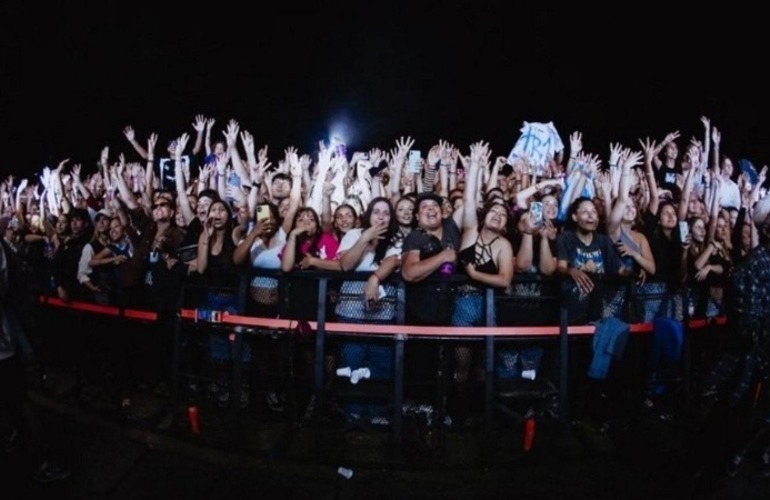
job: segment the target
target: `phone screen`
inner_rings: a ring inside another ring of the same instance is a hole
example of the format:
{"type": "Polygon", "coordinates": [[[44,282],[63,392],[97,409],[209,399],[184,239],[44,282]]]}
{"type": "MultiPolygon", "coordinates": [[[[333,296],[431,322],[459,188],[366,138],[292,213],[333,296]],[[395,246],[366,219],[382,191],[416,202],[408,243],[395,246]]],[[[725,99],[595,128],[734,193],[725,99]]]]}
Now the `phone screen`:
{"type": "Polygon", "coordinates": [[[267,204],[261,204],[257,206],[257,220],[260,221],[265,221],[270,219],[270,210],[267,204]]]}
{"type": "Polygon", "coordinates": [[[417,150],[412,150],[409,152],[408,169],[408,173],[419,174],[421,170],[421,152],[417,150]]]}
{"type": "Polygon", "coordinates": [[[689,234],[689,226],[687,222],[685,221],[680,221],[679,223],[679,227],[681,243],[686,241],[689,234]]]}
{"type": "Polygon", "coordinates": [[[532,218],[534,223],[537,227],[541,227],[543,223],[543,206],[542,202],[536,201],[531,203],[530,208],[531,213],[532,211],[532,218]]]}

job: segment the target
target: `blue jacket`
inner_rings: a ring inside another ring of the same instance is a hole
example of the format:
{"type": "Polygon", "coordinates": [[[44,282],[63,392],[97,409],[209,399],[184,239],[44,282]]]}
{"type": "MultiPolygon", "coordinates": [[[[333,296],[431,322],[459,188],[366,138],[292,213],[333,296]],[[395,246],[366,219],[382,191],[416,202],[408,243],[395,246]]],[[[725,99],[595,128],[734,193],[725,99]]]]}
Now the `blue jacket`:
{"type": "Polygon", "coordinates": [[[594,323],[596,327],[593,338],[593,358],[588,370],[587,376],[596,379],[604,379],[607,377],[612,360],[621,358],[630,332],[630,326],[626,323],[614,317],[608,317],[600,320],[594,323]]]}

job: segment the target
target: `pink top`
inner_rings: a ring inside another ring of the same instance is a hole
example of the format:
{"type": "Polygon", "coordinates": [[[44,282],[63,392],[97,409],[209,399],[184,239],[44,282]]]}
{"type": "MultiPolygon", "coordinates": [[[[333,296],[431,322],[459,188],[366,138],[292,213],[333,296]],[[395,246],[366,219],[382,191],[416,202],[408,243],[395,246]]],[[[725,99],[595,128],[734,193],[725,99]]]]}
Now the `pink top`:
{"type": "MultiPolygon", "coordinates": [[[[318,243],[318,258],[325,260],[336,260],[338,248],[340,243],[331,232],[323,232],[318,243]]],[[[302,242],[300,246],[301,255],[305,255],[309,251],[311,244],[311,240],[309,239],[302,242]]],[[[279,258],[282,258],[286,243],[280,253],[279,258]]],[[[298,255],[298,260],[301,260],[298,255]]]]}

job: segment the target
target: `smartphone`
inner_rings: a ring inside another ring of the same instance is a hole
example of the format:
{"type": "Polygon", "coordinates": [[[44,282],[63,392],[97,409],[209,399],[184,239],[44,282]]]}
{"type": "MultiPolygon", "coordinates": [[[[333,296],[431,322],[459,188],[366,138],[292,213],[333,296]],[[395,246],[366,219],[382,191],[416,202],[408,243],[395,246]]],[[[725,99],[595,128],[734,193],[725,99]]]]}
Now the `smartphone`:
{"type": "Polygon", "coordinates": [[[530,209],[531,214],[532,212],[532,218],[534,223],[537,228],[542,227],[543,223],[543,203],[539,201],[531,202],[530,209]]]}
{"type": "Polygon", "coordinates": [[[682,243],[686,242],[689,234],[689,226],[687,222],[688,221],[680,221],[679,223],[680,239],[682,243]]]}
{"type": "Polygon", "coordinates": [[[258,204],[256,210],[257,220],[262,222],[270,220],[270,210],[268,204],[258,204]]]}
{"type": "Polygon", "coordinates": [[[408,172],[412,174],[419,174],[421,171],[421,152],[418,150],[412,150],[409,152],[408,167],[408,172]]]}

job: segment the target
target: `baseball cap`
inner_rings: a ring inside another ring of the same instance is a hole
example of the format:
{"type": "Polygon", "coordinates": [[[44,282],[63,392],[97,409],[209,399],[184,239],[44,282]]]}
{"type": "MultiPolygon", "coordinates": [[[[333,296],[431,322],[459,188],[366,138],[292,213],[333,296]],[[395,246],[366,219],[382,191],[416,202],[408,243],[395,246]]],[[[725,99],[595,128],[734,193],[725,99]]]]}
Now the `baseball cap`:
{"type": "Polygon", "coordinates": [[[98,221],[100,217],[105,217],[111,220],[112,216],[112,215],[110,211],[106,208],[103,208],[96,212],[94,216],[94,221],[96,222],[98,221]]]}

